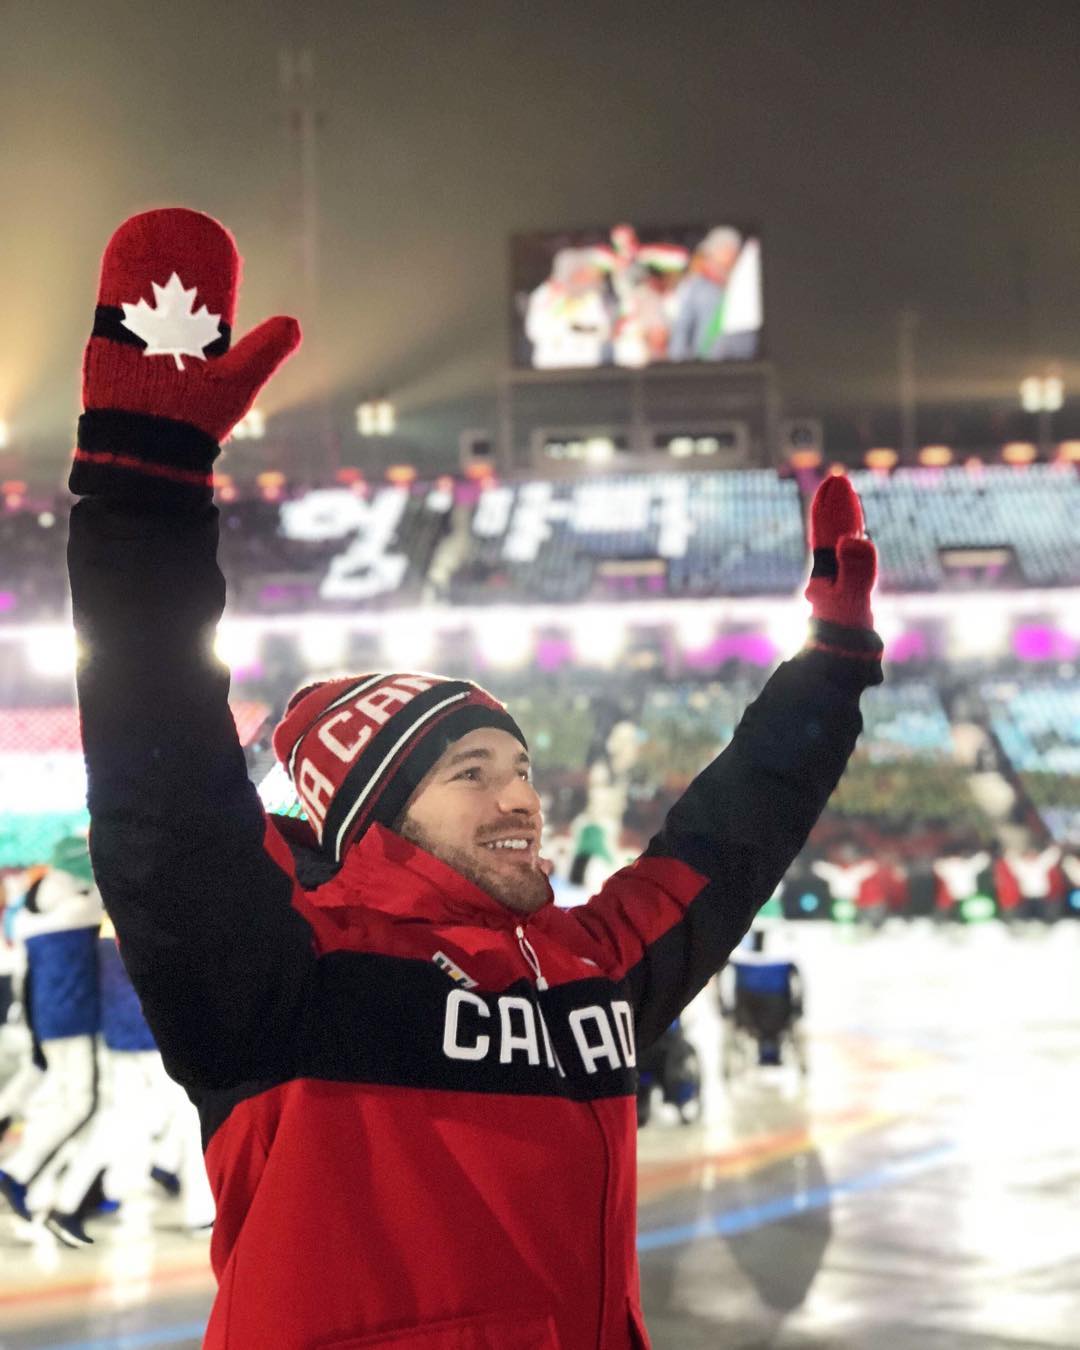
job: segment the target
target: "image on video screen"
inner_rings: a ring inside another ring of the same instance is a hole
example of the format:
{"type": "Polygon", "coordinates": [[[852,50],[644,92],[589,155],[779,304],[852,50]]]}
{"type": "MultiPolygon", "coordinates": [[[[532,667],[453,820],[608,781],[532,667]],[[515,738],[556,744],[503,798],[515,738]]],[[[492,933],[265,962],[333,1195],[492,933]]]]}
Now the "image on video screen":
{"type": "Polygon", "coordinates": [[[658,363],[749,361],[761,356],[762,324],[761,248],[758,233],[728,225],[646,229],[623,223],[610,228],[517,235],[512,241],[513,357],[517,367],[539,370],[585,369],[612,366],[639,368],[658,363]]]}

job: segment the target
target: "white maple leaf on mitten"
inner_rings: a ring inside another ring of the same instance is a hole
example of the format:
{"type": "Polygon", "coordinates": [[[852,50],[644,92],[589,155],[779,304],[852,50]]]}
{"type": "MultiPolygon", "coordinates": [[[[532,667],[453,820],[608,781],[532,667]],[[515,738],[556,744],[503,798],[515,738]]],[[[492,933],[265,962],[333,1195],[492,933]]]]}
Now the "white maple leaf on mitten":
{"type": "Polygon", "coordinates": [[[151,306],[142,298],[135,304],[123,303],[123,326],[147,343],[144,355],[172,355],[179,370],[185,369],[181,357],[186,355],[204,360],[204,348],[218,339],[220,315],[210,314],[205,305],[194,311],[196,288],[186,289],[175,271],[164,287],[152,281],[155,304],[151,306]]]}

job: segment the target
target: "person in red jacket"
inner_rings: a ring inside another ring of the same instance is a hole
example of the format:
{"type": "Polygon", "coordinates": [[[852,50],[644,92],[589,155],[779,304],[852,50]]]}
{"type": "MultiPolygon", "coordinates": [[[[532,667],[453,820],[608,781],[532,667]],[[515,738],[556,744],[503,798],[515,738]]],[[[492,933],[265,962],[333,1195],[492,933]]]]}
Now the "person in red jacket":
{"type": "Polygon", "coordinates": [[[828,478],[812,508],[811,635],[803,652],[777,669],[724,750],[678,801],[643,854],[576,910],[556,909],[537,848],[542,820],[521,729],[497,699],[467,681],[410,672],[373,673],[311,686],[293,699],[274,738],[309,817],[300,823],[267,817],[250,782],[227,702],[228,674],[211,653],[224,601],[211,470],[219,446],[300,336],[293,320],[271,319],[230,348],[239,258],[228,233],[201,214],[170,208],[129,219],[108,243],[83,377],[83,408],[72,474],[69,570],[81,658],[78,677],[94,868],[129,971],[167,1068],[198,1105],[218,1216],[210,1255],[220,1286],[204,1342],[215,1350],[387,1347],[403,1350],[625,1350],[645,1346],[635,1247],[636,1061],[727,959],[797,853],[838,781],[861,729],[860,691],[881,679],[881,647],[869,612],[876,558],[847,480],[828,478]]]}

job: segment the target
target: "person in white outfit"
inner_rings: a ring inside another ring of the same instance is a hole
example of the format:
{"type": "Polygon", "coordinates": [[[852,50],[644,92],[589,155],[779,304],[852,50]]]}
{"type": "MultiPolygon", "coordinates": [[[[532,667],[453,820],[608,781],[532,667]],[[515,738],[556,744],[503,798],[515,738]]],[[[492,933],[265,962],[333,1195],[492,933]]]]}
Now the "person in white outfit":
{"type": "Polygon", "coordinates": [[[85,1246],[93,1243],[84,1226],[84,1203],[96,1178],[104,1176],[104,1191],[110,1199],[124,1199],[148,1186],[152,1163],[169,1162],[167,1173],[175,1174],[184,1203],[184,1227],[201,1228],[213,1223],[214,1209],[202,1155],[196,1111],[184,1093],[167,1076],[156,1045],[120,956],[111,922],[106,915],[97,945],[101,1015],[101,1104],[92,1123],[78,1141],[59,1183],[47,1226],[68,1246],[85,1246]],[[162,1138],[155,1150],[155,1136],[162,1138]]]}
{"type": "Polygon", "coordinates": [[[613,333],[613,321],[611,307],[605,297],[602,272],[590,250],[566,248],[556,253],[550,278],[531,293],[525,317],[525,333],[532,345],[532,366],[537,369],[596,367],[603,364],[609,352],[613,333]]]}
{"type": "Polygon", "coordinates": [[[96,949],[103,908],[93,877],[85,840],[63,839],[54,850],[51,870],[31,887],[15,925],[27,951],[27,988],[33,1024],[47,1064],[44,1080],[27,1105],[23,1137],[0,1169],[0,1194],[20,1218],[29,1220],[31,1186],[43,1191],[62,1163],[66,1150],[89,1124],[97,1106],[97,1036],[100,1016],[96,949]]]}
{"type": "Polygon", "coordinates": [[[812,872],[826,882],[833,901],[850,904],[858,908],[860,893],[864,884],[877,870],[877,863],[871,859],[856,861],[853,855],[838,861],[817,860],[811,863],[812,872]]]}
{"type": "Polygon", "coordinates": [[[30,887],[47,869],[41,868],[12,873],[4,880],[5,900],[3,915],[3,931],[0,937],[0,980],[10,980],[0,1033],[5,1064],[12,1066],[0,1090],[0,1140],[13,1122],[24,1115],[26,1106],[41,1080],[44,1070],[44,1058],[33,1034],[26,995],[26,946],[17,938],[15,920],[30,887]]]}
{"type": "Polygon", "coordinates": [[[1062,851],[1057,845],[1051,844],[1039,852],[1030,841],[1025,848],[1006,850],[1005,859],[1015,875],[1022,898],[1022,911],[1025,917],[1031,919],[1041,918],[1045,922],[1053,922],[1057,917],[1059,907],[1053,899],[1053,873],[1061,859],[1062,851]]]}
{"type": "Polygon", "coordinates": [[[933,871],[940,882],[948,902],[947,906],[939,907],[938,918],[959,917],[963,903],[977,894],[979,877],[991,863],[991,854],[984,849],[970,854],[952,853],[933,861],[933,871]]]}

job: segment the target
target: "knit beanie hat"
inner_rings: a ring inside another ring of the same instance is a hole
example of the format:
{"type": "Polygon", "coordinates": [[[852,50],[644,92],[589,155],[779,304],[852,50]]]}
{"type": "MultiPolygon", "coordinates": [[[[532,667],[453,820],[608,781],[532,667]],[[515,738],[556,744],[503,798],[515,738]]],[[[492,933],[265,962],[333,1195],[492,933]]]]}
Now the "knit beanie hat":
{"type": "Polygon", "coordinates": [[[426,674],[384,672],[329,680],[306,686],[293,695],[272,737],[276,757],[288,772],[322,849],[337,862],[373,821],[392,828],[426,774],[452,742],[483,726],[505,730],[526,746],[521,729],[500,702],[473,682],[426,674]]]}

